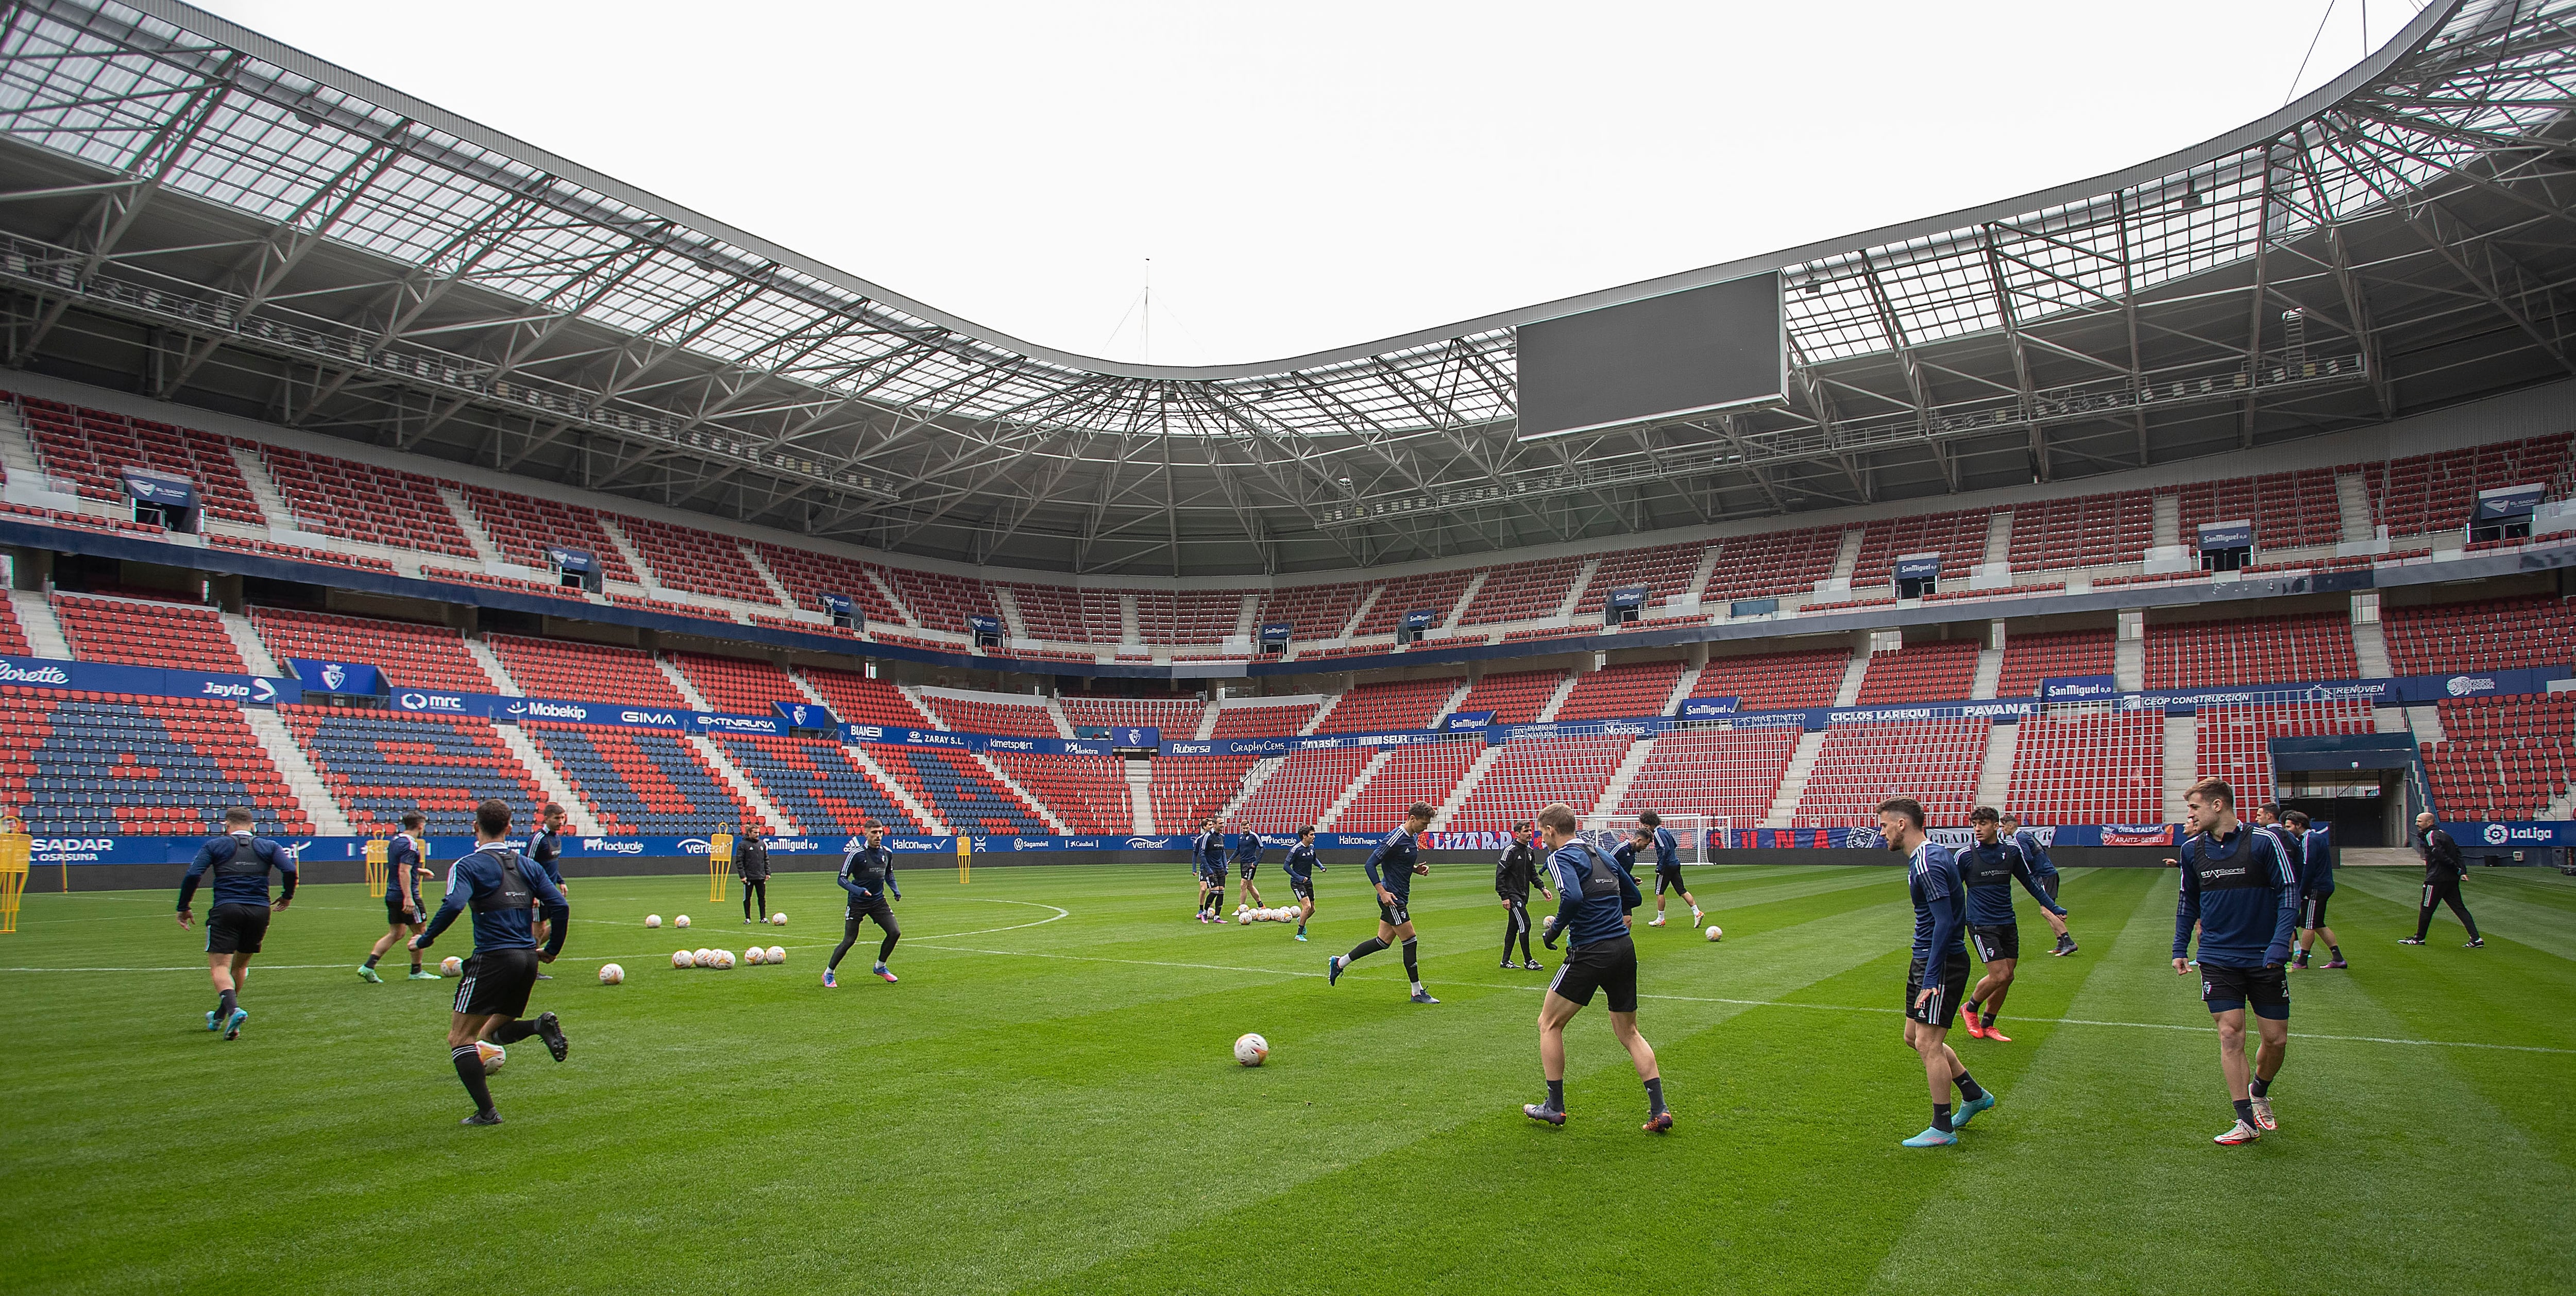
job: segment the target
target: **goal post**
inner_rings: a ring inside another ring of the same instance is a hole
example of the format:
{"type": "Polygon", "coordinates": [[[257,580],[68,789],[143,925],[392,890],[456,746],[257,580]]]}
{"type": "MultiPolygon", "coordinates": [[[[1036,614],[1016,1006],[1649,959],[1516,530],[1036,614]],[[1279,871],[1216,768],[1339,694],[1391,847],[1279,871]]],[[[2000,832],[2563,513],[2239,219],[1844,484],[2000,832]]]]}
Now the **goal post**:
{"type": "MultiPolygon", "coordinates": [[[[1672,832],[1679,841],[1681,862],[1686,865],[1705,865],[1712,862],[1712,835],[1720,842],[1731,841],[1731,817],[1680,813],[1663,813],[1661,826],[1672,832]]],[[[1612,814],[1587,814],[1578,818],[1578,835],[1607,853],[1626,841],[1638,825],[1635,812],[1612,814]]],[[[1640,862],[1640,868],[1651,869],[1654,863],[1650,857],[1640,862]]]]}

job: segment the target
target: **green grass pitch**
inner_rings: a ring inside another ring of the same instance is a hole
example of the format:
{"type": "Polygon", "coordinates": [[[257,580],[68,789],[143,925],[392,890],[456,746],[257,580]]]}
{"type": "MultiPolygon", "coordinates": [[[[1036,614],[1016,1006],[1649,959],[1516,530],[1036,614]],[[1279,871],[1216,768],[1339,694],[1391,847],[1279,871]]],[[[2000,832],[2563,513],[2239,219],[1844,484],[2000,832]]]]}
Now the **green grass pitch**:
{"type": "MultiPolygon", "coordinates": [[[[1597,1003],[1571,1027],[1567,1128],[1535,1127],[1517,1109],[1540,1094],[1533,1023],[1547,973],[1498,971],[1500,917],[1480,866],[1443,866],[1415,891],[1432,1008],[1409,1005],[1393,951],[1327,988],[1324,961],[1373,930],[1357,868],[1333,868],[1311,944],[1276,923],[1208,929],[1186,919],[1192,883],[1181,867],[1048,866],[907,874],[897,986],[867,976],[872,926],[835,992],[817,984],[842,906],[827,875],[784,874],[772,883],[786,966],[673,971],[681,934],[642,928],[645,913],[696,915],[687,945],[746,946],[737,904],[707,904],[703,877],[576,879],[572,940],[531,1006],[559,1011],[574,1045],[561,1066],[529,1039],[492,1084],[507,1125],[473,1130],[442,1039],[453,982],[364,984],[352,973],[382,914],[357,886],[312,887],[276,922],[244,995],[251,1022],[236,1043],[208,1035],[200,937],[175,929],[169,893],[32,895],[0,958],[11,1015],[0,1263],[7,1291],[911,1293],[1502,1292],[2569,1292],[2576,1270],[2576,881],[2540,871],[2473,872],[2466,889],[2490,942],[2471,952],[2446,913],[2427,948],[2398,947],[2413,922],[2413,874],[2347,869],[2332,912],[2353,969],[2295,974],[2292,1052],[2274,1094],[2283,1128],[2249,1149],[2212,1146],[2230,1116],[2207,1016],[2169,965],[2172,877],[2147,870],[2070,870],[2064,892],[2083,951],[2051,959],[2042,926],[2003,1020],[2015,1043],[1952,1040],[2001,1104],[1944,1151],[1897,1146],[1927,1123],[1926,1094],[1896,1014],[1911,912],[1893,867],[1696,869],[1692,884],[1728,938],[1643,928],[1643,1031],[1657,1048],[1679,1129],[1643,1135],[1644,1099],[1597,1003]],[[1228,1045],[1247,1030],[1273,1042],[1267,1067],[1238,1068],[1228,1045]],[[623,987],[595,981],[607,959],[628,968],[623,987]]],[[[467,952],[462,927],[432,954],[467,952]]]]}

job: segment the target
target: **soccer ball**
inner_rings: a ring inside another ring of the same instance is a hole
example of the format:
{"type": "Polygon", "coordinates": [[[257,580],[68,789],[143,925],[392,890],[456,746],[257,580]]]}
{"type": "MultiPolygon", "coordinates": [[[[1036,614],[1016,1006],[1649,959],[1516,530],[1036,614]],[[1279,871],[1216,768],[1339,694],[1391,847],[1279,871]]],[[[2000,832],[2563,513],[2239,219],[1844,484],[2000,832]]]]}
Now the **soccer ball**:
{"type": "Polygon", "coordinates": [[[676,969],[685,969],[692,968],[695,964],[695,956],[693,952],[688,950],[681,950],[674,953],[672,957],[672,966],[676,969]]]}
{"type": "Polygon", "coordinates": [[[701,967],[714,967],[714,952],[707,948],[702,947],[693,951],[693,957],[695,965],[701,967]]]}
{"type": "Polygon", "coordinates": [[[476,1049],[486,1075],[500,1072],[506,1063],[506,1051],[503,1046],[487,1041],[476,1041],[476,1049]]]}
{"type": "Polygon", "coordinates": [[[1721,940],[1723,933],[1720,926],[1713,924],[1706,928],[1705,933],[1707,939],[1713,943],[1721,940]]]}
{"type": "Polygon", "coordinates": [[[657,914],[647,916],[644,925],[649,929],[656,929],[662,926],[662,918],[657,914]]]}
{"type": "Polygon", "coordinates": [[[673,925],[677,928],[682,929],[687,929],[690,925],[690,920],[686,914],[680,914],[675,917],[673,925]]]}
{"type": "Polygon", "coordinates": [[[605,985],[614,985],[621,984],[625,975],[621,965],[614,963],[608,963],[601,966],[599,973],[600,982],[605,985]]]}
{"type": "Polygon", "coordinates": [[[762,947],[755,945],[748,948],[743,957],[746,962],[757,965],[765,961],[765,952],[762,947]]]}
{"type": "Polygon", "coordinates": [[[772,925],[783,926],[787,924],[787,917],[783,911],[772,914],[769,920],[772,925]]]}
{"type": "Polygon", "coordinates": [[[442,960],[439,966],[442,974],[449,978],[455,978],[462,975],[463,963],[459,957],[449,956],[442,960]]]}
{"type": "Polygon", "coordinates": [[[1238,1038],[1233,1047],[1233,1055],[1241,1066],[1256,1067],[1263,1064],[1269,1052],[1269,1045],[1264,1037],[1256,1033],[1247,1033],[1238,1038]]]}
{"type": "Polygon", "coordinates": [[[1249,925],[1253,920],[1253,915],[1250,910],[1246,909],[1238,911],[1237,920],[1240,925],[1249,925]]]}
{"type": "Polygon", "coordinates": [[[719,970],[730,970],[736,966],[737,960],[736,955],[728,950],[715,950],[717,959],[716,966],[719,970]]]}
{"type": "Polygon", "coordinates": [[[782,946],[772,946],[767,949],[765,957],[768,963],[775,964],[782,964],[786,959],[786,952],[782,946]]]}

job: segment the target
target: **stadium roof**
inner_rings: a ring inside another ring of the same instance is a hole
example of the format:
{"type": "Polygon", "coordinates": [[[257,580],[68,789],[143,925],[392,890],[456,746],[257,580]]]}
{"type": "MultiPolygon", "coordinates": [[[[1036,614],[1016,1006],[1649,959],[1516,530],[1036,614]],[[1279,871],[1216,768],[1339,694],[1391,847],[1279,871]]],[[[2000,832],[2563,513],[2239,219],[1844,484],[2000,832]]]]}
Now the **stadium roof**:
{"type": "Polygon", "coordinates": [[[178,3],[20,0],[0,25],[0,278],[7,362],[308,429],[899,552],[1080,574],[1198,576],[1360,567],[2109,472],[2326,432],[2576,373],[2576,148],[2569,122],[2576,0],[2444,0],[2343,76],[2259,123],[2123,171],[1961,212],[1329,352],[1234,367],[1155,367],[1059,353],[944,314],[178,3]],[[1539,441],[1518,441],[1513,412],[1516,325],[1772,269],[1783,274],[1793,390],[1779,407],[1539,441]]]}

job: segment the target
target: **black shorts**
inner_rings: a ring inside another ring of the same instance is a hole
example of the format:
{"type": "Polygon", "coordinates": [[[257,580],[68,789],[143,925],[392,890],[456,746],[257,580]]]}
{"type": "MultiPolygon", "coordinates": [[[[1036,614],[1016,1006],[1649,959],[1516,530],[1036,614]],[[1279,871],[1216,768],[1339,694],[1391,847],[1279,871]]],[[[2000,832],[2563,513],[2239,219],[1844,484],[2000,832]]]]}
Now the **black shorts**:
{"type": "Polygon", "coordinates": [[[1570,949],[1550,984],[1549,991],[1580,1006],[1588,1006],[1597,990],[1606,991],[1611,1012],[1632,1013],[1637,1010],[1637,952],[1632,937],[1623,935],[1613,939],[1570,949]]]}
{"type": "Polygon", "coordinates": [[[467,1015],[495,1015],[512,1018],[523,1017],[540,966],[536,949],[504,949],[474,953],[464,964],[462,979],[454,999],[454,1012],[467,1015]]]}
{"type": "Polygon", "coordinates": [[[1314,894],[1312,876],[1290,873],[1289,878],[1292,897],[1312,901],[1314,894]]]}
{"type": "Polygon", "coordinates": [[[1970,939],[1981,962],[1990,963],[1999,960],[2017,960],[2019,956],[2018,923],[1998,925],[1972,925],[1968,928],[1970,939]]]}
{"type": "Polygon", "coordinates": [[[2205,1007],[2213,1014],[2242,1009],[2250,1004],[2256,1016],[2273,1020],[2286,1020],[2289,1015],[2288,981],[2285,968],[2224,968],[2204,961],[2200,965],[2205,1007]]]}
{"type": "Polygon", "coordinates": [[[1255,863],[1240,865],[1238,875],[1241,880],[1248,882],[1252,880],[1258,869],[1259,864],[1255,863]]]}
{"type": "Polygon", "coordinates": [[[1918,963],[1910,962],[1904,1001],[1904,1014],[1908,1019],[1924,1024],[1947,1028],[1953,1024],[1968,982],[1969,960],[1965,949],[1954,949],[1946,957],[1936,992],[1928,1002],[1919,1007],[1916,1002],[1925,986],[1923,967],[1918,963]]]}
{"type": "Polygon", "coordinates": [[[1201,876],[1204,884],[1211,887],[1221,888],[1227,884],[1227,870],[1221,867],[1212,869],[1203,870],[1201,876]]]}
{"type": "Polygon", "coordinates": [[[261,952],[265,933],[271,919],[271,910],[266,904],[229,903],[214,905],[205,922],[206,941],[205,952],[209,954],[255,954],[261,952]]]}
{"type": "Polygon", "coordinates": [[[2041,888],[2053,904],[2057,899],[2059,884],[2059,875],[2054,872],[2039,875],[2037,879],[2041,888]]]}
{"type": "Polygon", "coordinates": [[[2302,896],[2299,912],[2298,927],[2307,930],[2314,930],[2327,926],[2327,908],[2332,892],[2308,892],[2302,896]]]}
{"type": "Polygon", "coordinates": [[[417,910],[408,909],[402,897],[388,893],[386,900],[386,911],[389,925],[417,925],[422,921],[417,910]]]}
{"type": "Polygon", "coordinates": [[[1658,864],[1655,871],[1655,884],[1656,894],[1660,897],[1669,889],[1675,892],[1686,891],[1682,876],[1681,868],[1678,864],[1669,866],[1658,864]]]}
{"type": "Polygon", "coordinates": [[[882,929],[893,930],[894,920],[889,901],[883,893],[874,893],[867,901],[849,900],[845,906],[845,927],[854,932],[859,921],[864,918],[874,918],[882,929]]]}
{"type": "Polygon", "coordinates": [[[1398,897],[1392,905],[1381,903],[1379,907],[1382,922],[1391,925],[1400,926],[1410,922],[1407,897],[1398,897]]]}

